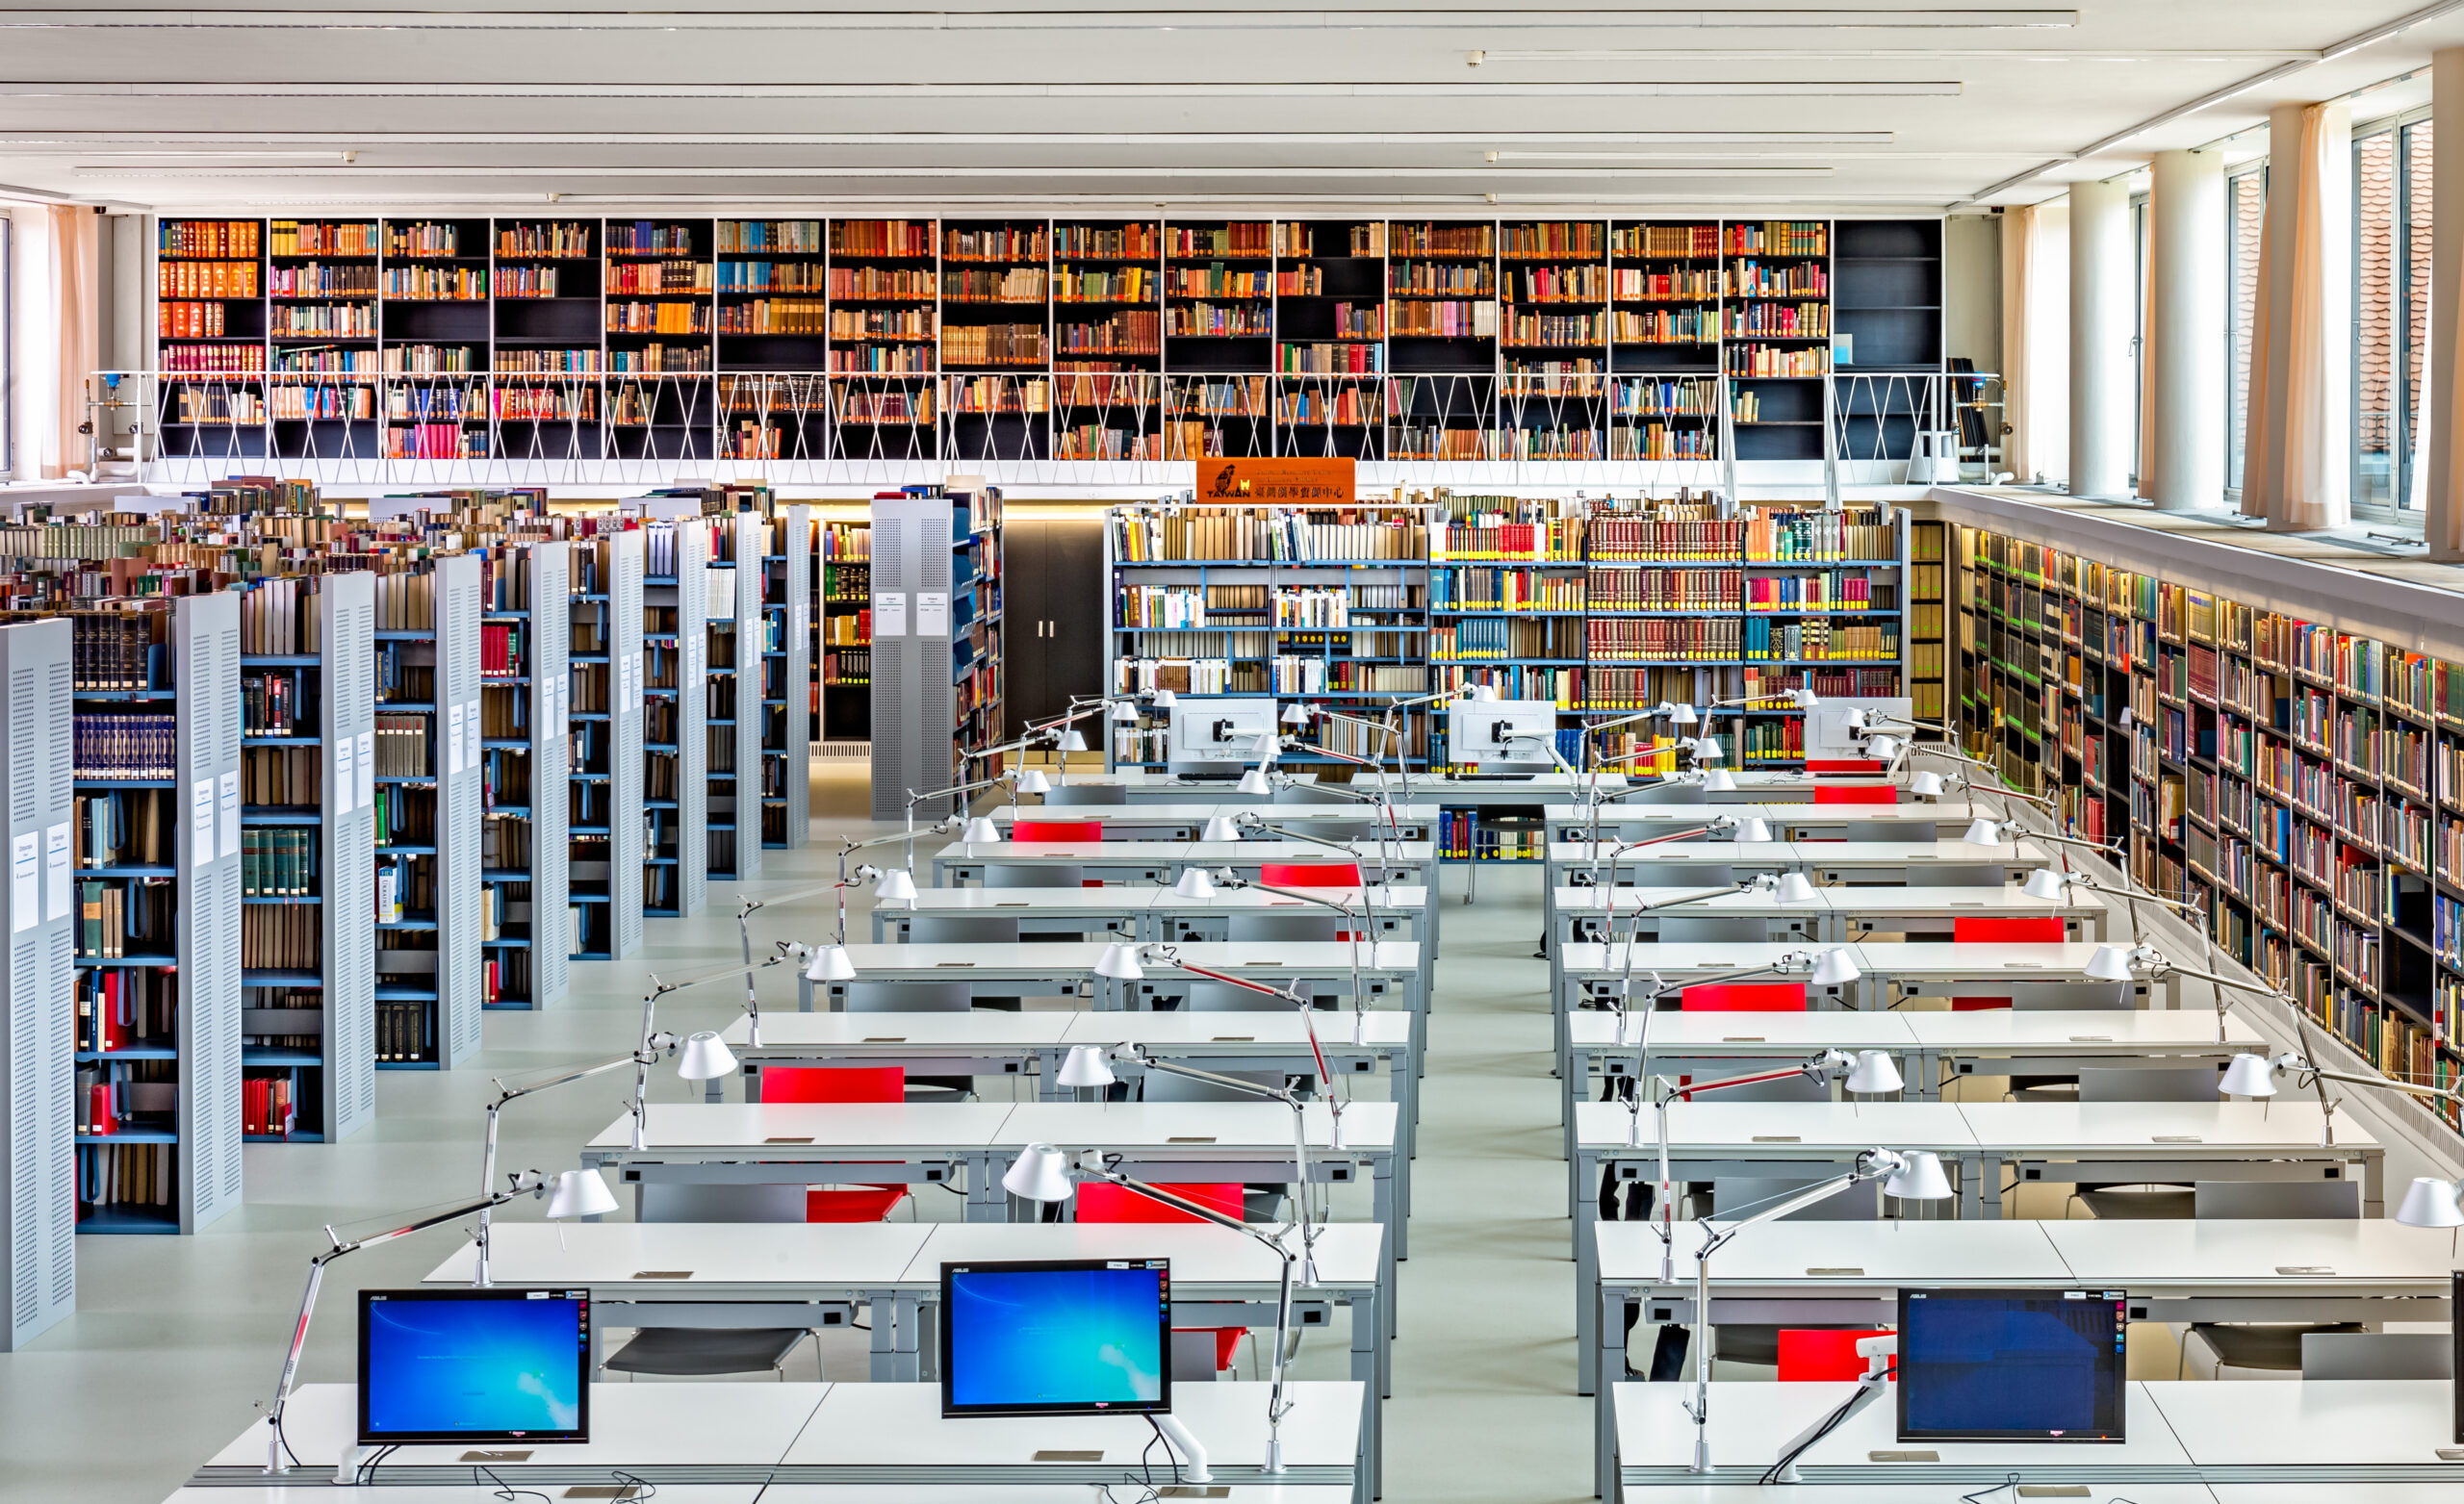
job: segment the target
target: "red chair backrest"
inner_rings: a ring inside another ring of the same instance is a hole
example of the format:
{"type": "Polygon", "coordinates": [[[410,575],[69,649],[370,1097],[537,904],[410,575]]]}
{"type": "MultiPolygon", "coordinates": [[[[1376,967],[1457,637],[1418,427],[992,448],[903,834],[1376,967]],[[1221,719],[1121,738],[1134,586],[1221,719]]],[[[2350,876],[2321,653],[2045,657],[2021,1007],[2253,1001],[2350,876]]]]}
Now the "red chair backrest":
{"type": "Polygon", "coordinates": [[[1079,821],[1019,820],[1013,823],[1011,838],[1014,841],[1035,842],[1099,841],[1103,836],[1103,823],[1099,820],[1079,821]]]}
{"type": "Polygon", "coordinates": [[[759,1075],[762,1101],[784,1103],[899,1103],[905,1100],[905,1068],[901,1066],[816,1067],[765,1067],[759,1075]]]}
{"type": "Polygon", "coordinates": [[[1719,983],[1684,987],[1681,995],[1681,1010],[1720,1012],[1806,1011],[1808,989],[1804,982],[1781,983],[1719,983]]]}
{"type": "Polygon", "coordinates": [[[1359,887],[1363,880],[1360,867],[1355,863],[1262,863],[1260,880],[1264,885],[1299,888],[1314,887],[1359,887]]]}
{"type": "Polygon", "coordinates": [[[1960,1012],[2009,1009],[2014,1007],[2013,1000],[2007,997],[1978,996],[1954,996],[1951,1001],[1953,1012],[1960,1012]]]}
{"type": "Polygon", "coordinates": [[[1860,785],[1817,785],[1813,792],[1813,803],[1817,805],[1889,805],[1898,803],[1900,790],[1888,784],[1860,785]]]}
{"type": "MultiPolygon", "coordinates": [[[[1131,1189],[1107,1183],[1090,1182],[1080,1185],[1075,1197],[1077,1220],[1083,1223],[1195,1223],[1203,1220],[1179,1209],[1160,1203],[1131,1189]]],[[[1244,1215],[1243,1185],[1239,1184],[1158,1184],[1157,1188],[1238,1218],[1244,1215]]]]}
{"type": "Polygon", "coordinates": [[[2065,939],[2065,921],[2058,916],[2010,917],[1972,916],[1954,918],[1953,943],[2062,943],[2065,939]]]}
{"type": "Polygon", "coordinates": [[[1812,776],[1835,775],[1853,775],[1879,776],[1885,772],[1885,763],[1876,759],[1850,758],[1846,759],[1808,759],[1808,772],[1812,776]]]}
{"type": "Polygon", "coordinates": [[[1890,1330],[1782,1329],[1778,1333],[1778,1377],[1781,1382],[1837,1382],[1862,1379],[1868,1362],[1856,1354],[1856,1342],[1868,1338],[1890,1335],[1890,1330]]]}

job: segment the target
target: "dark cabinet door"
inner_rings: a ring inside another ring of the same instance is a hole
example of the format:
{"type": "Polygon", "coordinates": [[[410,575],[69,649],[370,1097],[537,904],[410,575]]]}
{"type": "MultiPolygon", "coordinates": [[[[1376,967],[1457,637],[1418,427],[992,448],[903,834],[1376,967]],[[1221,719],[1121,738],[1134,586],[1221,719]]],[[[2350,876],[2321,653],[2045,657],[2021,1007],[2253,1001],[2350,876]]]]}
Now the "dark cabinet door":
{"type": "MultiPolygon", "coordinates": [[[[1092,697],[1104,693],[1106,630],[1110,610],[1102,575],[1103,524],[1098,521],[1018,520],[1004,523],[1008,575],[1005,588],[1010,663],[1007,692],[1012,701],[1012,728],[1066,714],[1072,697],[1092,697]]],[[[1103,728],[1091,722],[1081,727],[1093,744],[1103,728]]]]}
{"type": "Polygon", "coordinates": [[[1003,528],[1004,567],[1005,725],[1014,736],[1044,713],[1039,708],[1045,699],[1046,647],[1040,623],[1045,611],[1045,522],[1005,521],[1003,528]]]}

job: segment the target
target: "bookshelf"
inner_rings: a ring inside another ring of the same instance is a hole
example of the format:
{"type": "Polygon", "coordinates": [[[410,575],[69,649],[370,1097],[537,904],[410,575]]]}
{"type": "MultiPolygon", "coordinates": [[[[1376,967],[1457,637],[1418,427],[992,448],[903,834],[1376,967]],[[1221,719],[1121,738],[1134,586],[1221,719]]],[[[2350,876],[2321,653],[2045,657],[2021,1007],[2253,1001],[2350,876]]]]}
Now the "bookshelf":
{"type": "Polygon", "coordinates": [[[549,539],[500,546],[491,555],[483,582],[481,676],[482,760],[483,1005],[489,1008],[534,1009],[552,1006],[567,994],[572,951],[566,787],[569,770],[570,557],[574,544],[549,539]]]}
{"type": "Polygon", "coordinates": [[[1387,229],[1387,351],[1392,370],[1387,458],[1404,460],[1479,460],[1497,458],[1502,445],[1497,427],[1499,309],[1498,226],[1492,221],[1392,221],[1387,229]]]}
{"type": "Polygon", "coordinates": [[[488,457],[494,430],[487,386],[466,374],[485,369],[493,336],[491,223],[486,219],[385,219],[381,259],[373,264],[378,299],[371,304],[383,345],[406,352],[398,374],[391,362],[382,391],[385,454],[390,459],[473,459],[488,457]],[[431,368],[428,373],[411,373],[422,365],[431,368]]]}
{"type": "MultiPolygon", "coordinates": [[[[933,792],[999,772],[999,762],[974,756],[1003,740],[1002,506],[999,492],[970,477],[954,477],[947,487],[919,487],[873,500],[869,535],[879,550],[871,565],[872,619],[880,632],[871,653],[872,808],[876,819],[904,819],[909,792],[933,792]]],[[[946,796],[915,806],[919,819],[939,818],[959,803],[946,796]]]]}
{"type": "Polygon", "coordinates": [[[1732,431],[1739,460],[1802,460],[1822,458],[1828,449],[1831,419],[1831,226],[1827,220],[1726,223],[1727,282],[1721,313],[1724,362],[1733,386],[1732,431]]]}
{"type": "Polygon", "coordinates": [[[156,283],[157,368],[165,373],[157,420],[166,449],[234,459],[265,457],[269,314],[265,224],[262,220],[166,218],[158,221],[156,283]],[[189,383],[173,373],[203,375],[213,379],[189,383]]]}
{"type": "Polygon", "coordinates": [[[1727,281],[1718,221],[1619,221],[1611,227],[1611,367],[1616,375],[1609,401],[1609,447],[1612,458],[1623,460],[1716,460],[1731,451],[1723,438],[1726,417],[1719,350],[1722,301],[1727,281]]]}
{"type": "Polygon", "coordinates": [[[821,694],[811,641],[814,621],[812,545],[816,524],[813,508],[805,505],[778,506],[765,491],[761,496],[761,613],[760,792],[761,846],[776,849],[802,849],[808,841],[810,810],[809,745],[817,729],[813,700],[821,694]]]}
{"type": "Polygon", "coordinates": [[[366,1126],[374,1116],[376,945],[369,919],[375,909],[374,688],[366,670],[374,650],[375,576],[356,573],[257,578],[241,598],[241,889],[243,1132],[247,1142],[331,1142],[366,1126]]]}
{"type": "Polygon", "coordinates": [[[1165,384],[1164,455],[1168,459],[1270,455],[1274,451],[1270,379],[1275,363],[1275,224],[1265,220],[1225,220],[1164,225],[1164,368],[1175,373],[1165,384]]]}
{"type": "Polygon", "coordinates": [[[939,457],[937,369],[940,294],[936,220],[835,219],[829,222],[828,318],[833,454],[841,459],[920,460],[939,457]]]}
{"type": "Polygon", "coordinates": [[[0,893],[0,988],[1,1121],[9,1125],[0,1160],[0,1192],[9,1211],[0,1220],[0,1254],[5,1254],[9,1301],[0,1329],[0,1351],[16,1351],[75,1310],[77,1151],[74,1146],[78,904],[72,870],[81,832],[77,801],[59,772],[72,765],[73,624],[58,619],[0,625],[0,681],[8,684],[8,724],[29,733],[0,738],[0,783],[10,794],[0,804],[0,836],[19,867],[39,862],[40,879],[31,892],[22,875],[0,893]]]}
{"type": "Polygon", "coordinates": [[[706,867],[711,879],[738,880],[758,876],[762,867],[763,710],[761,705],[764,565],[762,557],[766,525],[757,511],[731,509],[705,519],[712,548],[706,596],[706,654],[705,658],[707,793],[706,867]]]}
{"type": "Polygon", "coordinates": [[[709,650],[707,621],[711,528],[701,520],[699,493],[684,499],[656,498],[646,504],[649,516],[673,518],[645,525],[638,692],[641,702],[642,913],[654,917],[687,917],[699,913],[706,903],[707,843],[693,836],[707,828],[709,805],[706,672],[709,650]]]}
{"type": "Polygon", "coordinates": [[[1042,217],[940,221],[938,359],[950,457],[961,462],[1049,459],[1053,352],[1051,225],[1042,217]]]}
{"type": "Polygon", "coordinates": [[[1507,222],[1499,227],[1499,339],[1502,371],[1499,404],[1504,459],[1598,461],[1605,457],[1607,377],[1610,350],[1610,236],[1605,220],[1507,222]]]}
{"type": "Polygon", "coordinates": [[[595,532],[577,539],[570,559],[571,768],[568,823],[573,959],[621,959],[638,953],[643,943],[643,591],[645,532],[633,528],[595,532]]]}
{"type": "Polygon", "coordinates": [[[1165,455],[1163,395],[1163,227],[1159,221],[1056,220],[1052,228],[1054,267],[1052,284],[1054,397],[1053,454],[1058,459],[1104,461],[1163,459],[1165,455]]]}
{"type": "Polygon", "coordinates": [[[725,458],[747,460],[822,456],[830,453],[828,384],[818,373],[828,369],[828,247],[822,220],[717,220],[716,319],[718,362],[723,370],[766,373],[755,379],[721,380],[718,396],[724,430],[718,452],[725,458]]]}
{"type": "Polygon", "coordinates": [[[817,670],[815,726],[821,740],[868,741],[872,733],[871,640],[872,607],[870,522],[816,522],[813,585],[817,601],[813,649],[817,670]]]}
{"type": "Polygon", "coordinates": [[[2056,798],[2064,826],[2086,838],[2121,843],[2132,873],[2162,894],[2188,898],[2206,913],[2219,949],[2287,990],[2312,1017],[2382,1073],[2444,1086],[2459,1080],[2453,1010],[2464,998],[2464,668],[2304,616],[1964,524],[1950,534],[1959,652],[1959,724],[1969,752],[1993,759],[2012,786],[2056,798]]]}
{"type": "MultiPolygon", "coordinates": [[[[270,426],[263,451],[273,457],[396,455],[394,410],[417,403],[397,384],[351,378],[387,369],[380,348],[384,234],[380,220],[303,219],[268,221],[269,274],[270,426]]],[[[429,362],[440,369],[475,370],[465,347],[457,360],[429,362]]]]}
{"type": "Polygon", "coordinates": [[[599,220],[560,218],[494,220],[494,257],[491,269],[490,411],[494,431],[493,454],[534,461],[602,458],[601,374],[606,364],[602,344],[603,235],[599,220]]]}
{"type": "Polygon", "coordinates": [[[1379,377],[1386,369],[1386,223],[1382,220],[1279,221],[1275,228],[1275,440],[1280,455],[1384,459],[1388,387],[1379,377]]]}
{"type": "Polygon", "coordinates": [[[1835,221],[1835,359],[1839,452],[1850,457],[1912,453],[1918,426],[1955,427],[1949,413],[1927,410],[1925,391],[1906,378],[1943,370],[1942,225],[1938,220],[1844,221],[1835,221]]]}
{"type": "Polygon", "coordinates": [[[606,440],[611,457],[627,459],[707,459],[713,457],[712,432],[717,424],[714,347],[715,220],[655,218],[607,221],[603,229],[603,313],[608,372],[606,440]]]}

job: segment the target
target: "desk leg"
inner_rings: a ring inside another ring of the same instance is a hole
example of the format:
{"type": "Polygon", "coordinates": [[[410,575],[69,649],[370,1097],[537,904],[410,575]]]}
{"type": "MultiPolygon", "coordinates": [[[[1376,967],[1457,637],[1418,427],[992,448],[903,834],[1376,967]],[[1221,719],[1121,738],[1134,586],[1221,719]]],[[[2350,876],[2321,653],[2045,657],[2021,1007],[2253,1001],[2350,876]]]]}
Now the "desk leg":
{"type": "Polygon", "coordinates": [[[1039,1049],[1035,1054],[1038,1064],[1037,1096],[1039,1101],[1055,1102],[1074,1100],[1073,1089],[1061,1086],[1057,1081],[1063,1049],[1039,1049]]]}
{"type": "MultiPolygon", "coordinates": [[[[724,1077],[713,1077],[706,1082],[705,1087],[705,1099],[706,1103],[715,1104],[724,1102],[724,1077]]],[[[748,1071],[745,1076],[749,1089],[753,1077],[748,1071]]]]}
{"type": "Polygon", "coordinates": [[[1964,1189],[1963,1199],[1969,1215],[1998,1220],[2002,1213],[2001,1174],[2005,1164],[1999,1157],[1989,1151],[1963,1160],[1963,1178],[1972,1184],[1964,1189]]]}
{"type": "Polygon", "coordinates": [[[1616,1465],[1613,1398],[1614,1377],[1624,1374],[1626,1338],[1624,1321],[1626,1299],[1622,1294],[1612,1300],[1604,1291],[1593,1290],[1587,1301],[1599,1328],[1599,1344],[1593,1356],[1594,1372],[1600,1376],[1595,1383],[1595,1492],[1605,1500],[1616,1498],[1614,1477],[1616,1465]]]}
{"type": "Polygon", "coordinates": [[[1398,1155],[1391,1151],[1372,1158],[1373,1218],[1388,1228],[1389,1258],[1397,1260],[1408,1258],[1404,1197],[1405,1193],[1397,1177],[1398,1155]]]}
{"type": "Polygon", "coordinates": [[[968,1182],[964,1219],[971,1222],[999,1222],[1013,1219],[1014,1210],[994,1169],[994,1154],[988,1150],[965,1156],[957,1162],[963,1164],[968,1182]]]}
{"type": "Polygon", "coordinates": [[[896,1352],[901,1317],[896,1296],[890,1291],[873,1290],[864,1294],[871,1326],[869,1366],[869,1381],[876,1383],[899,1382],[896,1352]]]}
{"type": "Polygon", "coordinates": [[[1350,1377],[1364,1386],[1364,1426],[1370,1437],[1369,1452],[1373,1494],[1382,1494],[1382,1411],[1387,1389],[1379,1304],[1375,1290],[1355,1297],[1349,1302],[1348,1324],[1350,1329],[1351,1354],[1350,1377]]]}
{"type": "MultiPolygon", "coordinates": [[[[1601,1380],[1595,1352],[1597,1312],[1594,1287],[1597,1251],[1596,1236],[1592,1224],[1598,1220],[1597,1206],[1585,1208],[1578,1197],[1572,1223],[1577,1268],[1578,1313],[1578,1393],[1588,1394],[1601,1380]]],[[[1596,1153],[1584,1152],[1576,1157],[1574,1173],[1578,1184],[1595,1179],[1603,1170],[1604,1159],[1596,1153]]]]}
{"type": "Polygon", "coordinates": [[[2364,1197],[2363,1215],[2374,1218],[2384,1216],[2385,1159],[2384,1150],[2366,1155],[2364,1161],[2364,1197]]]}

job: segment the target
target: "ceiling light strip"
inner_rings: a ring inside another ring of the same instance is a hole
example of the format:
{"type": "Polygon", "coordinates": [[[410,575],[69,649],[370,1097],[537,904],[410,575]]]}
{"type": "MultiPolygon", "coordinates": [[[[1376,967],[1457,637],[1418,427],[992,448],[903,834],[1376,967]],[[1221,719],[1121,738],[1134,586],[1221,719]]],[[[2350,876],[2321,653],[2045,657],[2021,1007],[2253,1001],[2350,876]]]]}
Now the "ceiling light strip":
{"type": "MultiPolygon", "coordinates": [[[[783,166],[382,165],[331,163],[270,165],[247,173],[262,178],[410,176],[478,178],[548,178],[570,181],[614,178],[756,178],[775,180],[891,179],[1045,180],[1050,179],[1253,179],[1337,180],[1369,177],[1418,180],[1452,179],[1610,180],[1636,177],[1724,179],[1829,176],[1835,170],[1827,165],[1526,168],[1475,164],[1458,166],[844,166],[799,167],[783,166]]],[[[69,169],[79,177],[171,178],[240,175],[238,168],[80,165],[69,169]]]]}
{"type": "Polygon", "coordinates": [[[1411,132],[1407,131],[1041,132],[888,131],[795,133],[655,131],[366,131],[353,124],[346,139],[328,131],[128,130],[61,131],[38,137],[0,137],[0,149],[57,146],[69,149],[175,140],[187,143],[275,144],[303,140],[344,140],[347,146],[497,144],[808,146],[944,146],[1363,145],[1502,147],[1505,143],[1658,146],[1893,146],[1893,131],[1720,131],[1716,130],[1411,132]]]}
{"type": "Polygon", "coordinates": [[[821,11],[647,12],[539,11],[517,12],[277,10],[239,11],[15,11],[0,20],[0,30],[333,30],[988,32],[1033,31],[1200,31],[1594,30],[1990,30],[2072,28],[2079,22],[2076,10],[1897,9],[1752,11],[1713,10],[1653,11],[1620,7],[1595,9],[1328,11],[1316,9],[1234,8],[1198,11],[1061,9],[1037,12],[821,11]]]}
{"type": "Polygon", "coordinates": [[[1308,82],[861,83],[827,84],[759,83],[672,84],[659,82],[526,85],[418,82],[200,82],[167,81],[118,83],[27,81],[0,83],[0,96],[26,98],[372,98],[815,100],[978,100],[997,98],[1441,98],[1456,100],[1535,97],[1880,97],[1958,96],[1964,88],[1959,81],[1739,80],[1690,80],[1397,83],[1308,82]]]}

